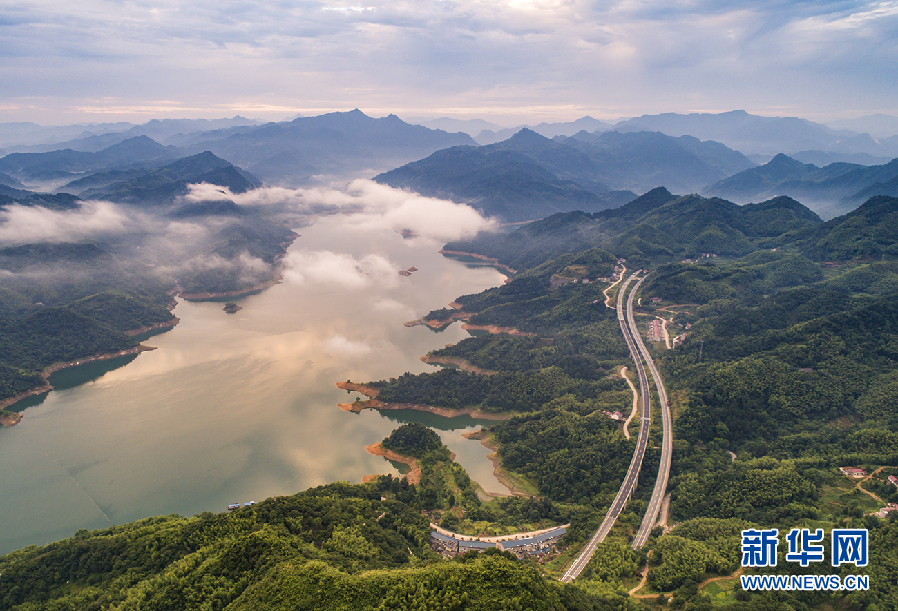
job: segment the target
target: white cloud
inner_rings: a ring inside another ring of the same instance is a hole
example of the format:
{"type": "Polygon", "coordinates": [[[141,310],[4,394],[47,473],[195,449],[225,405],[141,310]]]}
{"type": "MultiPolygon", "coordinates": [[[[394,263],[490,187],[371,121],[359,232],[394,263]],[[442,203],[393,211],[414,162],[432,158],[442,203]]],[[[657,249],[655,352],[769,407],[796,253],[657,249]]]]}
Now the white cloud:
{"type": "Polygon", "coordinates": [[[435,114],[445,110],[531,114],[530,120],[569,118],[588,113],[605,116],[688,110],[694,99],[708,100],[716,108],[744,108],[758,112],[770,104],[804,103],[811,110],[844,103],[841,84],[851,81],[855,97],[894,108],[894,53],[898,30],[894,1],[824,0],[817,2],[679,0],[664,3],[634,0],[591,2],[584,0],[458,0],[432,3],[374,0],[370,3],[297,1],[291,4],[200,0],[188,3],[162,0],[150,6],[106,0],[61,3],[50,0],[24,0],[0,9],[4,38],[0,50],[0,108],[14,108],[0,117],[81,108],[101,112],[198,116],[240,107],[284,115],[360,107],[375,113],[435,114]],[[854,31],[855,36],[816,40],[813,58],[796,52],[805,42],[795,31],[833,31],[838,29],[854,31]]]}
{"type": "Polygon", "coordinates": [[[191,185],[186,200],[195,201],[229,199],[241,205],[286,204],[303,213],[321,210],[347,211],[351,213],[341,219],[341,223],[363,230],[376,230],[411,231],[414,235],[430,238],[444,242],[471,236],[480,231],[493,228],[496,223],[483,217],[469,206],[397,189],[368,180],[354,180],[345,190],[322,188],[306,188],[292,189],[273,187],[256,189],[240,194],[232,194],[225,188],[207,184],[191,185]]]}
{"type": "Polygon", "coordinates": [[[88,240],[126,231],[133,223],[116,205],[106,202],[85,202],[78,209],[57,211],[38,206],[10,205],[0,211],[0,244],[21,244],[28,243],[88,240]]]}
{"type": "Polygon", "coordinates": [[[315,284],[320,285],[335,284],[343,287],[360,289],[375,285],[382,286],[391,286],[396,284],[399,268],[381,255],[370,254],[358,259],[349,254],[326,251],[296,251],[288,254],[284,260],[285,272],[284,276],[286,281],[299,284],[315,284]]]}

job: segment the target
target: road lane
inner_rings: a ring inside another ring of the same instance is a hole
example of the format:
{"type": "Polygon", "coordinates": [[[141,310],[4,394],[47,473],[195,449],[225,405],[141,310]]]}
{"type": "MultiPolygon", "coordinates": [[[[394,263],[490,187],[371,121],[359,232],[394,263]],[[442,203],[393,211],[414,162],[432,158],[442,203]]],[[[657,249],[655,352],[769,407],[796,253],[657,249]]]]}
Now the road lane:
{"type": "Polygon", "coordinates": [[[670,471],[672,447],[672,426],[668,399],[664,385],[659,372],[637,329],[632,310],[632,296],[638,289],[643,279],[632,289],[628,303],[628,310],[627,314],[631,332],[634,336],[640,352],[645,360],[650,371],[658,393],[662,416],[662,451],[658,474],[650,501],[647,510],[640,527],[631,545],[632,549],[637,550],[644,546],[657,520],[666,491],[670,471]]]}
{"type": "MultiPolygon", "coordinates": [[[[577,578],[588,563],[597,547],[605,538],[624,508],[637,484],[639,471],[641,467],[647,444],[651,422],[651,409],[648,379],[635,341],[630,329],[635,329],[635,323],[628,328],[623,309],[623,298],[628,286],[638,275],[633,273],[622,285],[618,293],[617,310],[619,323],[637,370],[640,383],[640,393],[642,400],[642,414],[637,444],[629,468],[619,491],[601,524],[588,543],[561,578],[562,582],[570,582],[577,578]]],[[[632,318],[632,306],[633,296],[641,281],[641,278],[630,294],[628,301],[629,318],[632,318]]],[[[637,332],[636,338],[640,339],[637,332]]]]}

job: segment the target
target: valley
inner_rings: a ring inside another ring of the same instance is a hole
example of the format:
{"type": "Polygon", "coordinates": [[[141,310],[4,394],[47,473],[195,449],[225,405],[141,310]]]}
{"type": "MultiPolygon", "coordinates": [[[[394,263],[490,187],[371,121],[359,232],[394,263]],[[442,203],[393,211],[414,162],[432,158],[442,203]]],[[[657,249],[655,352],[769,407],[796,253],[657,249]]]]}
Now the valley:
{"type": "MultiPolygon", "coordinates": [[[[352,111],[270,126],[236,125],[163,145],[138,135],[94,152],[20,152],[0,159],[12,181],[0,203],[0,399],[5,399],[0,460],[13,476],[2,480],[0,514],[18,516],[16,529],[4,529],[0,576],[16,588],[0,593],[0,608],[294,608],[305,604],[364,609],[419,598],[427,608],[495,608],[496,597],[520,608],[639,610],[663,598],[671,608],[777,609],[777,595],[734,587],[740,566],[740,531],[753,528],[865,528],[870,536],[869,591],[816,592],[789,598],[803,609],[887,607],[894,598],[894,484],[895,401],[898,202],[889,188],[894,163],[812,166],[778,154],[763,166],[720,141],[634,130],[641,122],[547,137],[529,128],[480,147],[464,137],[352,111]],[[384,173],[332,189],[252,156],[280,141],[286,159],[324,141],[295,135],[323,126],[354,125],[359,137],[309,171],[333,176],[354,172],[383,144],[384,173]],[[565,536],[534,550],[452,552],[432,544],[434,528],[491,544],[562,526],[565,536]],[[79,194],[22,188],[65,171],[77,176],[79,194]],[[862,489],[839,471],[850,466],[870,474],[862,489]],[[625,432],[637,393],[639,434],[625,432]],[[224,513],[226,506],[250,497],[260,502],[224,513]],[[639,390],[620,371],[635,367],[639,390]],[[384,129],[404,135],[386,147],[384,129]],[[215,141],[208,153],[188,150],[215,141]]],[[[778,572],[803,573],[785,563],[778,572]]]]}

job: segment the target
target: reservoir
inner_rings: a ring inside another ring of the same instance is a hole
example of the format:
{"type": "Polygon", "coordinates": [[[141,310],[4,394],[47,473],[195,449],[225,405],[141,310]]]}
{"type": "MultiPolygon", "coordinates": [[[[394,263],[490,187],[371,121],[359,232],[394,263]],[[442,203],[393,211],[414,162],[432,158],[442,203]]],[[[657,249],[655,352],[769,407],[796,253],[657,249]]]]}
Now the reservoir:
{"type": "Polygon", "coordinates": [[[92,530],[160,514],[192,515],[204,511],[223,512],[229,503],[257,501],[338,480],[358,482],[369,473],[398,473],[389,461],[367,454],[364,446],[379,442],[401,423],[415,421],[434,427],[474,480],[491,492],[508,492],[494,477],[486,448],[460,435],[488,422],[408,411],[349,413],[336,406],[359,395],[335,388],[336,381],[370,381],[436,369],[418,359],[429,351],[469,336],[457,322],[439,334],[424,326],[407,327],[403,324],[452,301],[455,297],[499,285],[505,277],[492,267],[461,263],[438,254],[440,242],[424,238],[408,238],[388,229],[348,227],[342,215],[333,215],[296,230],[301,236],[289,248],[283,282],[259,293],[235,299],[243,309],[231,315],[222,311],[223,302],[179,302],[174,312],[182,321],[175,329],[141,340],[156,350],[129,357],[79,366],[55,373],[50,380],[57,390],[29,402],[20,425],[0,429],[0,517],[0,553],[64,538],[81,529],[92,530]],[[397,271],[418,268],[406,277],[397,271]]]}

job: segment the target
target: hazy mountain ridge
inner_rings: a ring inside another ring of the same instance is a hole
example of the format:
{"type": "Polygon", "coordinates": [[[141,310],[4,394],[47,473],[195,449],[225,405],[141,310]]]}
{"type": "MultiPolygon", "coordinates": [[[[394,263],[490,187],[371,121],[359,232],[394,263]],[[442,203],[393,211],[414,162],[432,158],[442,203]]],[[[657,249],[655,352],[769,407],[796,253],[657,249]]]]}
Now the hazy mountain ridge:
{"type": "Polygon", "coordinates": [[[489,215],[495,215],[511,222],[541,218],[553,213],[580,210],[593,212],[620,204],[627,193],[647,191],[661,184],[672,183],[687,191],[699,191],[707,182],[754,165],[746,157],[717,143],[699,141],[693,138],[672,138],[659,133],[630,133],[606,132],[598,134],[578,133],[575,137],[551,140],[529,129],[522,129],[506,141],[480,147],[457,147],[448,151],[439,151],[431,156],[377,176],[374,180],[396,187],[409,188],[429,196],[446,197],[474,205],[489,215]],[[612,200],[604,195],[611,192],[620,192],[612,200]]]}
{"type": "Polygon", "coordinates": [[[193,134],[237,127],[259,125],[258,121],[236,116],[232,118],[218,119],[153,119],[144,124],[136,125],[128,122],[88,125],[79,125],[48,127],[30,123],[10,123],[0,124],[0,146],[6,147],[0,153],[23,152],[47,152],[66,148],[86,152],[95,152],[136,136],[147,136],[160,142],[180,134],[193,134]]]}
{"type": "Polygon", "coordinates": [[[244,193],[263,184],[254,176],[208,151],[180,159],[170,164],[128,180],[111,184],[105,187],[85,190],[81,195],[83,199],[96,199],[112,201],[119,203],[171,203],[177,197],[186,193],[188,184],[207,183],[229,188],[232,193],[244,193]]]}
{"type": "Polygon", "coordinates": [[[691,136],[670,137],[659,132],[620,132],[613,130],[591,134],[580,132],[572,137],[558,140],[584,153],[593,163],[601,179],[615,188],[644,192],[661,185],[678,192],[691,192],[700,190],[703,186],[755,166],[747,157],[717,142],[699,140],[691,136]]]}
{"type": "Polygon", "coordinates": [[[707,113],[646,115],[617,123],[614,128],[619,131],[658,131],[673,136],[691,135],[703,140],[714,140],[747,154],[763,154],[792,153],[809,150],[830,151],[845,153],[865,153],[875,156],[895,157],[898,153],[898,136],[875,140],[868,134],[845,130],[834,130],[824,125],[795,117],[764,117],[750,114],[742,110],[714,114],[707,113]]]}
{"type": "Polygon", "coordinates": [[[120,142],[96,152],[75,151],[71,149],[64,149],[41,153],[13,153],[0,158],[0,171],[23,182],[49,180],[76,176],[84,173],[138,166],[149,167],[157,166],[179,157],[178,150],[173,147],[166,147],[145,136],[137,136],[120,142]]]}
{"type": "Polygon", "coordinates": [[[787,195],[803,201],[826,217],[831,217],[854,208],[857,204],[874,195],[893,195],[898,173],[898,158],[882,165],[870,166],[842,163],[834,163],[821,168],[811,164],[804,164],[780,153],[766,164],[734,175],[707,187],[702,194],[723,197],[739,203],[745,203],[778,195],[787,195]]]}
{"type": "Polygon", "coordinates": [[[314,117],[301,117],[288,123],[271,123],[218,139],[208,140],[185,146],[183,150],[190,152],[208,150],[246,169],[270,184],[296,185],[314,182],[321,176],[342,177],[379,169],[385,170],[431,154],[435,151],[457,145],[473,145],[474,141],[466,134],[452,134],[406,123],[394,115],[377,119],[368,116],[357,109],[349,112],[336,112],[314,117]]]}

